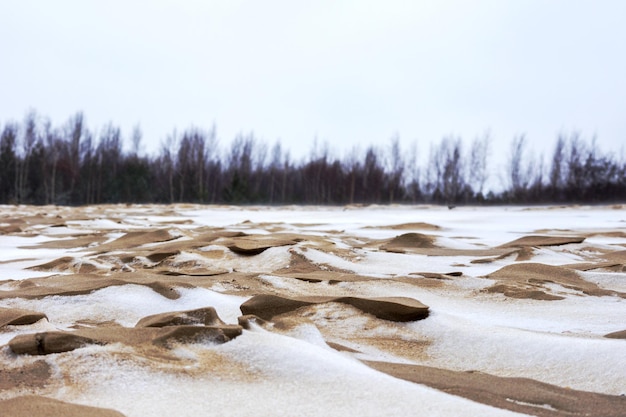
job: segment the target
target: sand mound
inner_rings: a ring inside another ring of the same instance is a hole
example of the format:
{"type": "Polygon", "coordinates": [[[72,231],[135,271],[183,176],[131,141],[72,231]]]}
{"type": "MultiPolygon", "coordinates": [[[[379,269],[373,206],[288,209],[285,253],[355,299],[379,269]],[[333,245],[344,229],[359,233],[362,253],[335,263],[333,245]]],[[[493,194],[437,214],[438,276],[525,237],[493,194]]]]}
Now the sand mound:
{"type": "Polygon", "coordinates": [[[554,246],[558,246],[575,243],[582,243],[585,239],[585,237],[559,236],[548,236],[528,235],[499,246],[504,248],[513,247],[527,247],[554,246]]]}
{"type": "Polygon", "coordinates": [[[228,249],[236,253],[244,255],[257,255],[272,247],[287,246],[296,244],[296,242],[291,240],[271,237],[257,236],[248,236],[234,239],[227,245],[228,249]]]}
{"type": "Polygon", "coordinates": [[[460,271],[455,271],[447,273],[424,272],[416,272],[409,274],[412,275],[418,275],[425,278],[443,280],[448,280],[453,278],[462,276],[462,272],[460,271]]]}
{"type": "Polygon", "coordinates": [[[439,247],[434,243],[437,237],[418,233],[406,233],[392,239],[387,243],[381,246],[380,249],[390,252],[400,253],[404,253],[413,249],[435,248],[439,247]]]}
{"type": "Polygon", "coordinates": [[[98,265],[88,260],[85,260],[69,256],[65,256],[49,262],[28,268],[29,269],[37,271],[50,272],[63,272],[86,273],[91,273],[100,269],[98,265]]]}
{"type": "Polygon", "coordinates": [[[90,344],[98,344],[97,340],[66,332],[45,332],[18,336],[9,341],[9,347],[13,353],[19,354],[38,355],[43,355],[71,351],[90,344]]]}
{"type": "Polygon", "coordinates": [[[241,325],[222,325],[207,326],[185,325],[158,327],[139,327],[135,328],[113,327],[87,328],[76,330],[71,332],[63,331],[53,331],[22,335],[17,336],[10,341],[8,345],[12,352],[16,354],[44,355],[71,351],[91,344],[104,345],[114,343],[121,343],[131,346],[150,344],[162,347],[167,347],[175,343],[185,343],[209,340],[215,343],[224,343],[240,335],[242,330],[241,325]]]}
{"type": "Polygon", "coordinates": [[[213,307],[207,307],[205,308],[175,312],[162,313],[145,317],[140,320],[136,325],[136,327],[162,327],[167,326],[190,325],[219,326],[225,324],[219,317],[216,311],[213,307]]]}
{"type": "Polygon", "coordinates": [[[488,278],[498,280],[498,284],[488,288],[487,292],[498,292],[513,298],[530,298],[544,300],[554,300],[563,299],[563,296],[554,294],[548,289],[547,284],[557,284],[566,289],[578,291],[588,295],[599,296],[616,295],[626,298],[626,294],[600,288],[594,283],[585,280],[576,272],[568,268],[537,263],[520,263],[508,265],[486,276],[488,278]]]}
{"type": "Polygon", "coordinates": [[[43,318],[47,319],[46,315],[42,313],[26,310],[19,309],[5,308],[0,307],[0,328],[9,325],[27,325],[35,323],[43,318]]]}
{"type": "Polygon", "coordinates": [[[61,416],[66,417],[124,417],[124,414],[118,412],[110,409],[99,408],[69,403],[40,396],[28,395],[0,401],[0,407],[3,417],[57,417],[61,416]]]}
{"type": "Polygon", "coordinates": [[[379,249],[387,252],[398,253],[417,254],[429,256],[447,256],[451,257],[456,256],[483,257],[498,257],[498,259],[509,255],[516,250],[504,247],[490,248],[477,248],[463,249],[443,247],[436,244],[437,238],[436,236],[417,233],[407,233],[396,237],[380,245],[379,249]]]}
{"type": "Polygon", "coordinates": [[[626,339],[626,330],[622,330],[622,331],[613,332],[605,335],[604,337],[608,338],[619,339],[626,339]]]}
{"type": "Polygon", "coordinates": [[[398,378],[426,385],[439,390],[470,399],[470,400],[521,413],[542,417],[594,416],[615,417],[623,416],[623,412],[626,408],[626,397],[607,395],[564,388],[525,378],[513,378],[499,377],[479,372],[460,372],[418,365],[382,362],[364,362],[369,366],[398,378]]]}
{"type": "Polygon", "coordinates": [[[161,262],[167,259],[175,256],[180,254],[182,252],[179,250],[173,250],[161,249],[159,250],[155,250],[148,253],[144,255],[149,261],[154,262],[161,262]]]}
{"type": "Polygon", "coordinates": [[[244,315],[254,315],[266,320],[270,320],[275,316],[293,311],[303,307],[324,303],[337,302],[351,305],[364,312],[385,320],[404,322],[423,319],[428,316],[429,308],[425,305],[414,299],[403,297],[377,298],[339,297],[303,297],[295,299],[271,295],[256,295],[241,305],[240,309],[244,315]]]}
{"type": "Polygon", "coordinates": [[[140,246],[150,243],[157,243],[169,241],[177,238],[177,236],[168,229],[164,228],[151,231],[139,231],[129,232],[111,242],[103,244],[94,248],[97,252],[120,250],[126,250],[130,248],[134,248],[140,246]]]}

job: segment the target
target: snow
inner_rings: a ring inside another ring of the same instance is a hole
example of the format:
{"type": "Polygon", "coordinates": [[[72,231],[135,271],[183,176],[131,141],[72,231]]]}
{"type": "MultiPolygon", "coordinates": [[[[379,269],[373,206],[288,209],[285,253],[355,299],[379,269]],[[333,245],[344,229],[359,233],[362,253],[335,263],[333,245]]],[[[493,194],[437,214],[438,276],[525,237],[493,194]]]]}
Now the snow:
{"type": "MultiPolygon", "coordinates": [[[[336,243],[337,253],[300,245],[271,248],[254,257],[232,254],[217,242],[194,253],[182,252],[172,262],[195,262],[206,267],[257,273],[263,284],[278,291],[298,291],[309,286],[320,293],[332,287],[326,283],[312,284],[273,275],[272,271],[288,266],[292,250],[313,262],[381,280],[335,284],[331,290],[364,297],[412,297],[431,307],[427,320],[389,325],[383,322],[368,334],[429,342],[419,360],[364,346],[362,355],[338,352],[325,345],[324,336],[313,323],[332,320],[338,339],[362,329],[362,315],[350,314],[349,307],[338,314],[335,305],[320,306],[306,322],[285,333],[269,331],[254,325],[237,338],[222,345],[203,343],[182,345],[172,351],[178,360],[150,363],[130,348],[119,345],[91,346],[44,358],[55,369],[72,369],[72,386],[53,394],[62,400],[116,409],[128,416],[295,415],[320,416],[338,415],[369,416],[424,415],[441,417],[464,415],[499,416],[519,415],[388,376],[364,365],[357,358],[420,364],[461,371],[476,370],[500,376],[525,377],[565,387],[616,395],[626,395],[626,359],[623,340],[603,338],[605,334],[626,329],[626,299],[615,296],[595,297],[568,289],[563,300],[549,301],[508,298],[501,294],[488,294],[480,291],[494,282],[482,277],[515,261],[512,257],[473,265],[471,256],[433,256],[393,253],[364,249],[350,249],[347,239],[387,239],[412,231],[377,228],[396,224],[423,222],[440,226],[438,230],[413,230],[438,237],[436,243],[453,249],[473,249],[498,246],[529,234],[575,234],[626,230],[626,211],[607,207],[552,208],[548,207],[462,207],[451,210],[440,207],[373,206],[369,207],[214,207],[189,205],[172,207],[178,215],[159,216],[159,206],[107,208],[125,220],[123,224],[102,217],[70,222],[70,227],[44,229],[46,236],[0,236],[0,271],[3,280],[18,280],[51,274],[24,269],[65,256],[80,256],[72,249],[22,249],[54,238],[53,234],[82,233],[95,229],[108,232],[112,240],[124,231],[175,222],[175,238],[204,226],[267,233],[258,223],[274,223],[289,232],[326,237],[336,243]],[[418,272],[447,273],[460,270],[463,275],[429,288],[392,280],[397,277],[415,277],[418,272]],[[224,251],[223,256],[204,256],[204,251],[224,251]],[[340,250],[352,250],[352,257],[342,257],[340,250]]],[[[41,299],[0,299],[0,306],[44,311],[50,320],[23,327],[11,326],[0,331],[0,347],[18,334],[49,329],[70,329],[78,320],[111,321],[130,328],[147,315],[212,306],[226,323],[235,324],[241,313],[239,306],[250,297],[228,294],[218,282],[211,288],[176,288],[181,297],[171,301],[147,287],[131,284],[103,288],[84,295],[45,297],[41,299]]],[[[556,266],[586,261],[581,254],[588,245],[598,250],[626,250],[626,237],[595,235],[578,245],[535,248],[532,261],[556,266]]],[[[626,292],[626,272],[587,271],[580,275],[606,289],[626,292]]],[[[0,352],[0,364],[13,359],[4,348],[0,352]]],[[[9,289],[10,283],[0,283],[0,291],[9,289]]]]}

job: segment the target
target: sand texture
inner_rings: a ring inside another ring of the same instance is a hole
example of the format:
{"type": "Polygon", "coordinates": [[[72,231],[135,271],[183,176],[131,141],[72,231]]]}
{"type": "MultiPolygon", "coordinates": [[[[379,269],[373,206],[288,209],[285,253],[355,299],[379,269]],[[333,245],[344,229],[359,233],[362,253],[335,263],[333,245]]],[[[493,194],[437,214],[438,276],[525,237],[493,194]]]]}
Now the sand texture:
{"type": "Polygon", "coordinates": [[[392,206],[386,207],[231,207],[180,205],[58,207],[0,206],[0,416],[270,416],[386,416],[409,415],[446,416],[624,416],[626,402],[626,210],[607,207],[457,208],[392,206]]]}

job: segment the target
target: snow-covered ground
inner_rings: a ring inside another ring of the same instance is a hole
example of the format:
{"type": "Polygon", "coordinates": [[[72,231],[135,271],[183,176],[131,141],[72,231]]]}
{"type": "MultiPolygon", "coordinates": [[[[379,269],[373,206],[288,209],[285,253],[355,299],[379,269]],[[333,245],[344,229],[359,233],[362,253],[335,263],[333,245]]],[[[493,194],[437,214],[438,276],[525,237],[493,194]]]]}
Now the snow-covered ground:
{"type": "Polygon", "coordinates": [[[114,409],[128,416],[201,416],[352,415],[503,416],[516,414],[513,410],[472,400],[392,376],[369,367],[367,361],[421,365],[458,372],[477,371],[499,377],[524,377],[563,388],[619,396],[626,396],[626,340],[604,335],[626,330],[626,209],[622,207],[461,207],[454,209],[428,206],[313,207],[241,207],[178,205],[170,206],[101,206],[78,208],[0,206],[0,257],[0,308],[44,313],[47,318],[28,325],[0,324],[0,366],[7,376],[43,361],[49,374],[30,383],[8,376],[0,384],[0,400],[32,393],[73,403],[114,409]],[[204,339],[161,347],[124,342],[93,344],[61,352],[38,355],[15,354],[9,344],[16,336],[56,331],[71,332],[81,328],[133,328],[140,319],[155,314],[212,307],[226,324],[237,325],[241,304],[262,293],[294,299],[311,296],[362,298],[407,297],[428,305],[429,317],[409,322],[384,320],[351,305],[334,301],[311,305],[267,319],[248,322],[239,336],[223,344],[204,339]],[[406,234],[433,243],[429,246],[416,244],[390,250],[393,239],[406,234]],[[259,254],[242,254],[235,247],[242,242],[267,242],[259,254]],[[546,276],[524,275],[524,264],[553,267],[546,276]],[[504,245],[524,236],[539,236],[538,241],[528,247],[504,245]],[[541,238],[580,238],[578,243],[542,244],[541,238]],[[496,272],[515,264],[523,273],[504,277],[496,272]],[[167,298],[160,289],[164,286],[176,294],[167,298]],[[7,228],[18,223],[20,230],[7,228]]]}

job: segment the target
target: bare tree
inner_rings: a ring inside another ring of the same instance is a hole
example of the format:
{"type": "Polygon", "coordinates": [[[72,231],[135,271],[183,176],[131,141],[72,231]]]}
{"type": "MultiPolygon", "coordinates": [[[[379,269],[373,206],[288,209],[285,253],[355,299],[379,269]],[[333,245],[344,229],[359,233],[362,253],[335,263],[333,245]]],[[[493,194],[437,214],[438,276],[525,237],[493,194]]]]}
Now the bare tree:
{"type": "Polygon", "coordinates": [[[464,173],[462,155],[462,143],[460,138],[454,139],[450,137],[446,137],[440,142],[439,146],[435,148],[431,148],[430,175],[430,186],[435,201],[443,202],[449,206],[453,206],[461,200],[466,184],[464,173]]]}
{"type": "Polygon", "coordinates": [[[362,186],[364,194],[364,201],[370,203],[381,203],[381,193],[384,187],[384,170],[379,161],[378,154],[379,153],[375,147],[369,146],[366,151],[363,174],[362,177],[362,186]]]}
{"type": "Polygon", "coordinates": [[[239,203],[249,202],[251,197],[250,192],[250,187],[253,170],[253,159],[256,146],[256,141],[253,134],[251,133],[247,136],[239,134],[231,144],[230,150],[226,157],[227,158],[228,182],[223,192],[225,200],[230,202],[239,203]]]}
{"type": "Polygon", "coordinates": [[[63,147],[59,132],[52,128],[50,120],[45,124],[44,133],[48,158],[47,159],[47,166],[45,170],[47,175],[44,178],[44,184],[47,184],[46,189],[46,202],[49,204],[56,204],[57,167],[63,151],[62,147],[63,147]]]}
{"type": "Polygon", "coordinates": [[[550,170],[550,185],[552,196],[557,201],[561,199],[558,193],[562,192],[564,180],[564,172],[565,167],[564,165],[566,141],[564,136],[560,134],[557,139],[556,145],[552,157],[552,164],[550,170]]]}
{"type": "Polygon", "coordinates": [[[170,134],[168,135],[161,145],[161,151],[159,161],[160,161],[159,166],[163,171],[166,178],[168,193],[168,200],[170,204],[174,203],[174,195],[175,191],[174,188],[175,164],[174,155],[177,151],[178,142],[176,129],[170,134]]]}
{"type": "Polygon", "coordinates": [[[275,200],[275,193],[276,185],[278,180],[278,176],[282,168],[282,159],[283,157],[282,152],[282,148],[281,144],[278,139],[273,146],[271,150],[271,160],[269,166],[269,188],[268,192],[269,198],[269,203],[273,204],[275,200]]]}
{"type": "Polygon", "coordinates": [[[417,142],[413,142],[411,145],[406,169],[407,171],[407,179],[408,187],[407,192],[411,199],[412,203],[416,203],[421,197],[422,192],[421,189],[421,171],[419,166],[418,157],[419,156],[417,142]]]}
{"type": "Polygon", "coordinates": [[[514,200],[519,201],[526,199],[526,192],[531,182],[533,168],[533,164],[530,162],[526,162],[526,139],[524,135],[521,135],[514,138],[511,144],[511,148],[509,162],[509,170],[508,168],[512,196],[514,200]]]}
{"type": "Polygon", "coordinates": [[[133,128],[131,136],[131,155],[138,157],[140,153],[141,149],[141,143],[143,138],[143,134],[141,128],[139,124],[138,124],[133,127],[133,128]]]}
{"type": "Polygon", "coordinates": [[[481,137],[476,137],[473,141],[470,149],[468,173],[468,183],[476,194],[482,196],[485,184],[489,176],[487,161],[491,142],[490,134],[486,133],[481,137]]]}
{"type": "Polygon", "coordinates": [[[575,132],[570,136],[568,144],[568,149],[566,160],[567,166],[566,187],[569,194],[569,198],[577,200],[581,198],[582,186],[584,184],[586,175],[585,162],[587,150],[586,146],[579,133],[575,132]]]}
{"type": "Polygon", "coordinates": [[[359,172],[362,170],[361,159],[361,151],[358,145],[352,148],[346,157],[346,161],[344,165],[349,179],[348,192],[348,200],[349,204],[355,204],[355,198],[357,182],[357,177],[359,176],[359,172]]]}
{"type": "Polygon", "coordinates": [[[118,180],[117,176],[123,155],[122,148],[122,143],[121,130],[110,123],[100,131],[99,142],[96,151],[96,163],[97,167],[96,184],[96,201],[100,203],[103,202],[119,202],[120,198],[117,184],[118,180]]]}
{"type": "Polygon", "coordinates": [[[68,162],[70,182],[69,189],[69,197],[72,203],[77,203],[78,197],[76,193],[77,184],[80,179],[80,166],[81,162],[80,157],[80,147],[84,132],[84,118],[82,113],[78,112],[72,117],[70,119],[67,124],[67,133],[69,137],[68,150],[68,162]]]}
{"type": "Polygon", "coordinates": [[[35,111],[30,111],[26,116],[24,123],[24,132],[21,139],[22,148],[21,153],[17,159],[15,181],[16,181],[15,190],[15,199],[16,203],[24,203],[27,197],[27,181],[29,168],[32,152],[38,137],[38,130],[37,121],[38,117],[35,111]]]}
{"type": "Polygon", "coordinates": [[[391,139],[389,154],[389,182],[388,186],[389,190],[389,203],[391,204],[397,196],[402,197],[401,195],[403,187],[403,177],[405,168],[405,164],[399,141],[399,137],[396,133],[391,139]]]}

